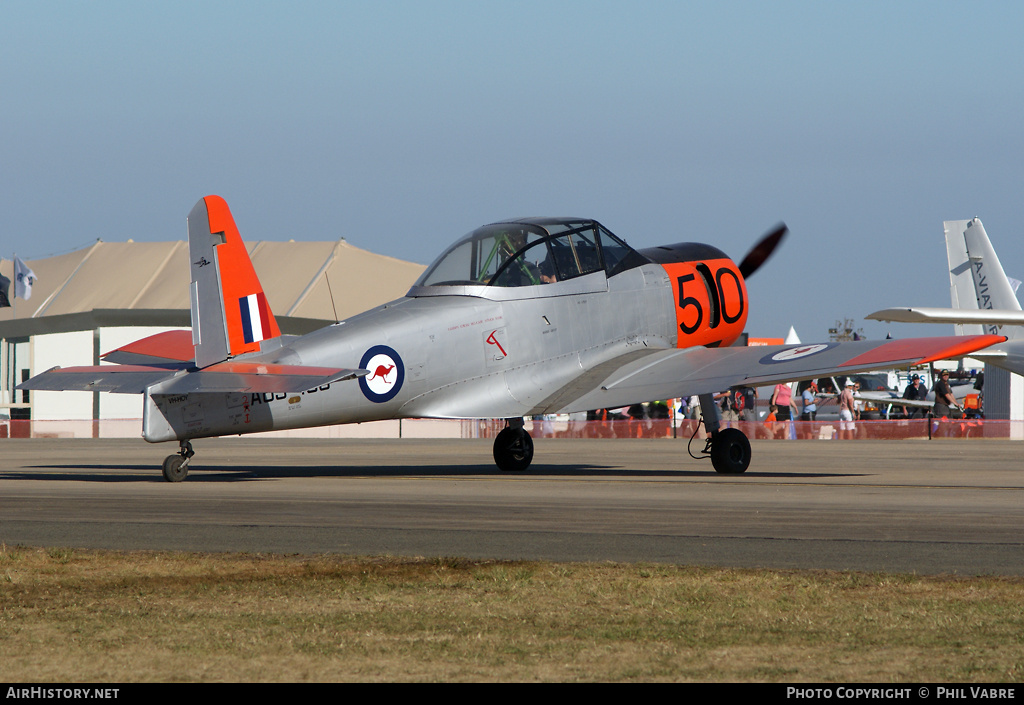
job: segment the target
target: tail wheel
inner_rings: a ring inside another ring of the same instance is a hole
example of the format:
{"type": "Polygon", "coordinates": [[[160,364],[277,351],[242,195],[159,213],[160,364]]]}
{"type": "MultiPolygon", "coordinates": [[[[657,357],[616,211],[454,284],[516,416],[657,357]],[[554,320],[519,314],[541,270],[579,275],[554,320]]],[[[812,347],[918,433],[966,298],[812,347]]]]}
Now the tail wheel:
{"type": "Polygon", "coordinates": [[[163,464],[163,476],[169,482],[180,482],[186,479],[188,472],[188,468],[186,458],[178,454],[174,454],[167,457],[163,464]]]}
{"type": "Polygon", "coordinates": [[[750,464],[751,456],[751,450],[749,440],[740,430],[733,428],[726,428],[716,433],[712,439],[711,452],[711,457],[714,469],[719,473],[726,474],[739,474],[745,472],[750,464]]]}
{"type": "Polygon", "coordinates": [[[526,470],[532,462],[534,447],[532,439],[528,432],[522,428],[505,428],[496,436],[493,447],[493,456],[496,464],[500,470],[507,472],[520,472],[526,470]]]}
{"type": "Polygon", "coordinates": [[[164,478],[169,482],[180,482],[186,479],[188,472],[188,465],[190,460],[195,454],[190,442],[187,439],[180,441],[180,449],[178,454],[171,455],[166,458],[163,464],[162,470],[164,478]]]}

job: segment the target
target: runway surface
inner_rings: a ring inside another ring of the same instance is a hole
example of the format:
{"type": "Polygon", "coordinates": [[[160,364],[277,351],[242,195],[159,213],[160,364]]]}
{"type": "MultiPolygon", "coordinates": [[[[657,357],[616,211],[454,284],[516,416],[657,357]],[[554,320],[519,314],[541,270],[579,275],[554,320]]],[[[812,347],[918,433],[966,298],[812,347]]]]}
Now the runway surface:
{"type": "Polygon", "coordinates": [[[754,442],[752,469],[740,476],[717,476],[708,462],[689,458],[685,440],[537,440],[533,467],[524,474],[502,474],[492,466],[490,440],[281,440],[232,438],[199,440],[188,480],[174,485],[161,479],[160,462],[177,447],[130,440],[1,440],[0,450],[0,541],[8,545],[410,556],[459,556],[477,559],[540,559],[562,561],[640,561],[743,567],[844,569],[895,572],[1024,575],[1024,442],[992,440],[754,442]]]}

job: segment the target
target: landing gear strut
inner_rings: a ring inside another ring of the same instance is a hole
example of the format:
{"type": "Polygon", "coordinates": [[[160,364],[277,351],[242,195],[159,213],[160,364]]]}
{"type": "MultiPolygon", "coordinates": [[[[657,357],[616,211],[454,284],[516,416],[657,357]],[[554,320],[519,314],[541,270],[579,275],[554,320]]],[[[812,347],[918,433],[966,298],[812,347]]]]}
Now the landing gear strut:
{"type": "Polygon", "coordinates": [[[168,456],[163,463],[163,477],[169,482],[180,482],[187,478],[188,472],[188,464],[191,458],[195,454],[189,441],[183,439],[180,443],[180,448],[179,453],[168,456]]]}
{"type": "Polygon", "coordinates": [[[507,419],[507,426],[496,437],[493,446],[493,457],[499,469],[506,472],[521,472],[527,469],[532,461],[534,450],[532,438],[525,429],[523,418],[507,419]]]}

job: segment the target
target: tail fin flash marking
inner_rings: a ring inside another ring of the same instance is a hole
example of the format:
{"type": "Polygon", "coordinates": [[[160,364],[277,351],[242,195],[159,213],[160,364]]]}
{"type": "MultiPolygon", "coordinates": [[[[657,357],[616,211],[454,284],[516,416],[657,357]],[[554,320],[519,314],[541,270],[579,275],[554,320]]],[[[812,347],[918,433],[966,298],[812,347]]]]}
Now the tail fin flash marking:
{"type": "Polygon", "coordinates": [[[239,299],[239,306],[241,317],[244,341],[248,343],[259,342],[265,339],[273,337],[270,326],[270,314],[265,295],[260,292],[239,299]]]}

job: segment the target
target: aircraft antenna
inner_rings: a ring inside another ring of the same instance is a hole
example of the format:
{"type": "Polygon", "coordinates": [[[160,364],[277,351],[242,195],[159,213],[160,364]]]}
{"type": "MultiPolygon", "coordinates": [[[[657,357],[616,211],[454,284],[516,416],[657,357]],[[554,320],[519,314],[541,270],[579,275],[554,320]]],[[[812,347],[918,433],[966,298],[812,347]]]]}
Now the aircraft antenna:
{"type": "Polygon", "coordinates": [[[333,292],[329,280],[329,276],[325,270],[324,274],[327,284],[329,291],[330,299],[331,297],[332,308],[335,316],[336,322],[340,322],[337,312],[333,295],[333,292]]]}

